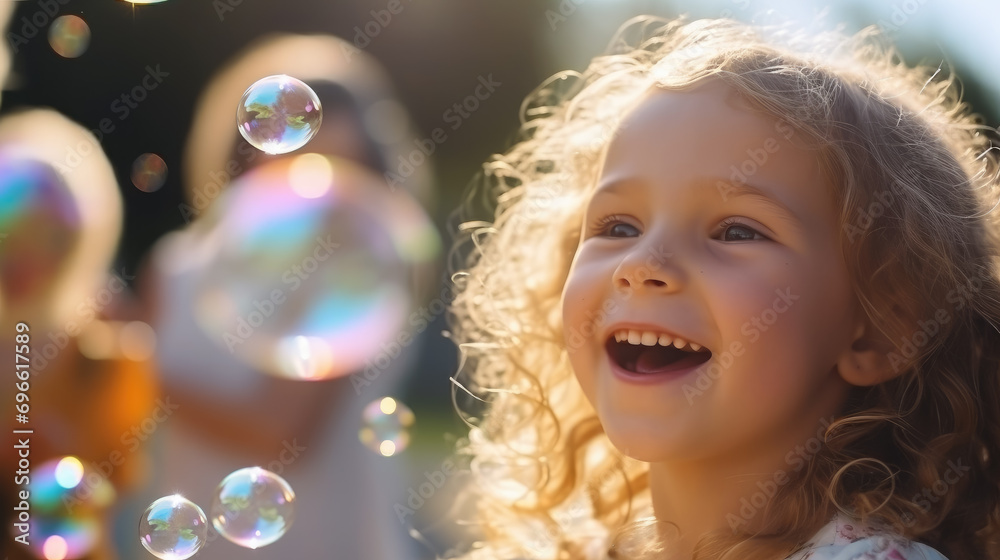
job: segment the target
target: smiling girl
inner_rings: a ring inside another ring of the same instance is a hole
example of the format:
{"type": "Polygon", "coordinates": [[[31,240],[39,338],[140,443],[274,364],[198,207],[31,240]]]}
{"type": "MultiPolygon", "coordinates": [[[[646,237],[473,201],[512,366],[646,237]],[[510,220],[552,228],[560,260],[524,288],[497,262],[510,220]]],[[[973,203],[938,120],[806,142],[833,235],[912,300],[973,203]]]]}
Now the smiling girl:
{"type": "Polygon", "coordinates": [[[460,411],[469,412],[472,471],[479,478],[478,523],[484,533],[471,558],[882,559],[1000,558],[1000,290],[996,214],[998,161],[987,128],[959,102],[954,79],[902,64],[897,53],[870,29],[851,37],[753,28],[727,20],[686,22],[639,19],[624,25],[609,50],[583,73],[559,73],[534,92],[522,107],[522,139],[486,165],[485,187],[498,203],[493,221],[463,223],[474,244],[454,277],[462,290],[453,307],[451,324],[466,361],[455,380],[460,411]],[[470,402],[485,408],[477,421],[467,409],[470,402]]]}

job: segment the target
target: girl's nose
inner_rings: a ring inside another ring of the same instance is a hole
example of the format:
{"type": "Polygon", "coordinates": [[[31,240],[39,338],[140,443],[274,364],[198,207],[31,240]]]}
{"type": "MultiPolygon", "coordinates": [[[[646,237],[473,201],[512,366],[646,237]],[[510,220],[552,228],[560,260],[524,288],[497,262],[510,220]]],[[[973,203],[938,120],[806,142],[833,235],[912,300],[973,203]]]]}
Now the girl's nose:
{"type": "Polygon", "coordinates": [[[648,246],[638,247],[628,253],[622,260],[614,272],[612,279],[615,288],[620,290],[643,289],[668,293],[678,291],[685,284],[685,274],[676,261],[672,252],[666,252],[664,245],[652,248],[648,246]]]}

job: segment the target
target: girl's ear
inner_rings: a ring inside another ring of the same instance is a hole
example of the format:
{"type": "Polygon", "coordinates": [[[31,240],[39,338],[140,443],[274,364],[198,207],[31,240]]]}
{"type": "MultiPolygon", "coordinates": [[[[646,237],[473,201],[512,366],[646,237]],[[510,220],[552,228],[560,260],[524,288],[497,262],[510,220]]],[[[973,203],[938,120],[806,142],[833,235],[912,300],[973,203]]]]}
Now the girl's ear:
{"type": "Polygon", "coordinates": [[[906,368],[901,366],[902,359],[895,355],[896,348],[886,337],[865,318],[861,318],[857,326],[851,343],[842,353],[836,364],[841,377],[850,384],[857,386],[873,386],[890,380],[902,374],[906,368]]]}

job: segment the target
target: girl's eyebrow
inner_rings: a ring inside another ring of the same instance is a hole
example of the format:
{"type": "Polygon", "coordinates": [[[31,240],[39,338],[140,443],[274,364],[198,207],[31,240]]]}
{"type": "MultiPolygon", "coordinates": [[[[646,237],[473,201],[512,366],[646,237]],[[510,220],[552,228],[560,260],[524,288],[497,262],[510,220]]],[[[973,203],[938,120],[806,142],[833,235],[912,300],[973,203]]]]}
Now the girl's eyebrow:
{"type": "Polygon", "coordinates": [[[744,181],[736,181],[729,179],[715,179],[706,183],[715,187],[724,202],[737,197],[751,197],[761,202],[791,219],[789,223],[800,228],[804,223],[800,216],[789,207],[778,199],[768,193],[765,189],[744,181]]]}

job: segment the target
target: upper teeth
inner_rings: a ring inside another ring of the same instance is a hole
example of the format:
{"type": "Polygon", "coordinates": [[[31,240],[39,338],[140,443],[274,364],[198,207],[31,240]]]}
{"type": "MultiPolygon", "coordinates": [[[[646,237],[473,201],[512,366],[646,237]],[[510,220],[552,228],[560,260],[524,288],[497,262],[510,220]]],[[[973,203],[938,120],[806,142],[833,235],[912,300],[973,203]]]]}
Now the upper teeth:
{"type": "Polygon", "coordinates": [[[662,346],[673,346],[676,348],[691,351],[699,351],[702,347],[698,344],[686,341],[679,337],[671,337],[670,335],[648,331],[642,331],[630,329],[623,329],[615,332],[614,337],[617,342],[626,342],[633,345],[653,346],[658,344],[662,346]]]}

